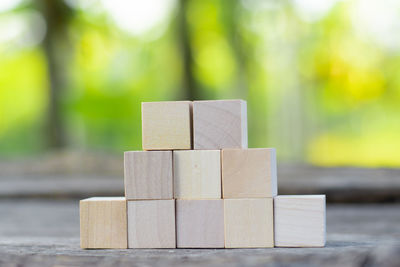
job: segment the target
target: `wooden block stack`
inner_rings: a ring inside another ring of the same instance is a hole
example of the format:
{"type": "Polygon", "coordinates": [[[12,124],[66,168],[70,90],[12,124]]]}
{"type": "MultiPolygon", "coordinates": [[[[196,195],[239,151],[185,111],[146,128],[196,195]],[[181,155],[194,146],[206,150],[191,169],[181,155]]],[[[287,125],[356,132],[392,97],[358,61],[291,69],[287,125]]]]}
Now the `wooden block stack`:
{"type": "Polygon", "coordinates": [[[242,248],[265,247],[323,247],[325,243],[325,195],[295,196],[277,196],[277,179],[276,152],[273,148],[247,148],[247,109],[246,102],[242,100],[218,100],[216,101],[202,101],[154,102],[142,103],[142,137],[143,151],[129,151],[124,153],[124,167],[125,197],[117,198],[91,198],[80,201],[81,248],[242,248]]]}

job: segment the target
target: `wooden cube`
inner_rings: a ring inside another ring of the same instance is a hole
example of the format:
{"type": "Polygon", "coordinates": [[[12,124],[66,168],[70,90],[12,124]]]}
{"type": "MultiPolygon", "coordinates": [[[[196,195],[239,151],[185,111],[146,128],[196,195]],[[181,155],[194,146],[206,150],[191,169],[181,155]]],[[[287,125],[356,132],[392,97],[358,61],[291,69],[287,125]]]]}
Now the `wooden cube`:
{"type": "Polygon", "coordinates": [[[125,195],[128,200],[153,199],[173,199],[173,193],[172,151],[129,151],[124,153],[124,165],[125,195]]]}
{"type": "Polygon", "coordinates": [[[277,174],[276,153],[274,148],[258,148],[254,149],[223,149],[221,153],[222,169],[222,176],[223,198],[258,198],[273,197],[277,195],[277,174]]]}
{"type": "Polygon", "coordinates": [[[187,149],[191,149],[192,146],[191,129],[192,120],[191,122],[192,102],[190,101],[173,101],[169,102],[142,102],[142,146],[144,150],[164,150],[187,149]]]}
{"type": "Polygon", "coordinates": [[[221,179],[220,156],[220,150],[188,150],[184,151],[173,151],[173,158],[174,180],[174,194],[175,198],[184,199],[204,199],[221,198],[221,179]]]}
{"type": "Polygon", "coordinates": [[[127,248],[127,218],[126,201],[124,197],[95,197],[86,199],[80,201],[80,242],[81,248],[127,248]]]}
{"type": "Polygon", "coordinates": [[[128,248],[176,248],[175,219],[175,200],[144,200],[142,201],[128,201],[128,248]]]}
{"type": "Polygon", "coordinates": [[[193,101],[193,121],[194,143],[194,149],[212,149],[235,148],[247,148],[248,143],[247,130],[247,106],[246,101],[240,100],[217,100],[213,101],[193,101]]]}
{"type": "Polygon", "coordinates": [[[223,199],[216,199],[214,200],[176,200],[177,246],[179,248],[224,248],[224,222],[223,199]]]}
{"type": "Polygon", "coordinates": [[[258,199],[224,199],[225,232],[225,248],[240,248],[263,247],[274,247],[273,214],[273,198],[260,198],[258,199]]]}
{"type": "Polygon", "coordinates": [[[275,237],[275,246],[280,247],[321,247],[325,246],[326,238],[326,212],[325,195],[282,195],[274,198],[275,237]]]}

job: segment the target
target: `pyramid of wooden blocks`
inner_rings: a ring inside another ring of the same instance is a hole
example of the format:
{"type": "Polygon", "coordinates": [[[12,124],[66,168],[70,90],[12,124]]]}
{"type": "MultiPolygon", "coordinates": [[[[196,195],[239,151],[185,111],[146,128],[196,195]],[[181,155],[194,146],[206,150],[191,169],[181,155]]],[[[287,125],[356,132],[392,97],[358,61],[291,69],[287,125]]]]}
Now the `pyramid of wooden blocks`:
{"type": "Polygon", "coordinates": [[[80,201],[81,248],[260,248],[281,247],[325,247],[326,220],[325,195],[291,196],[278,196],[276,152],[274,148],[247,148],[247,103],[242,100],[215,100],[208,101],[142,102],[142,141],[143,151],[128,151],[124,153],[124,177],[125,197],[92,198],[80,201]]]}

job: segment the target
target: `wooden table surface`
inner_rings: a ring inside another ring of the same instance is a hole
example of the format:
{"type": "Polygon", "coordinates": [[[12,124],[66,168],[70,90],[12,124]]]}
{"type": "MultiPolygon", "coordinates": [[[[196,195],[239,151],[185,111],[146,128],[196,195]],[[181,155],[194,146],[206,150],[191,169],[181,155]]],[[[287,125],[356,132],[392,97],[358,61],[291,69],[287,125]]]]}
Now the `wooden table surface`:
{"type": "Polygon", "coordinates": [[[259,266],[267,264],[305,266],[399,266],[400,260],[400,204],[370,204],[366,205],[354,204],[349,205],[337,204],[327,204],[327,246],[323,248],[285,248],[263,249],[171,249],[83,250],[79,248],[79,213],[77,200],[10,200],[2,199],[0,203],[0,266],[173,266],[180,265],[203,266],[224,266],[228,264],[235,266],[259,266]]]}

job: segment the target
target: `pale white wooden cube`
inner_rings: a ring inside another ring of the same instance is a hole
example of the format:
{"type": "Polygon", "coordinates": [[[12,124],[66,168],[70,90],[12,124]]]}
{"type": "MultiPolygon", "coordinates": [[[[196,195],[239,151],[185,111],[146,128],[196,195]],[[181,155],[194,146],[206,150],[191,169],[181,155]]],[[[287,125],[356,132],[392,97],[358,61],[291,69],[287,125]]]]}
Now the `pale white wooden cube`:
{"type": "Polygon", "coordinates": [[[326,240],[326,204],[325,195],[282,195],[274,197],[274,221],[275,243],[275,247],[321,247],[325,246],[326,240]]]}

